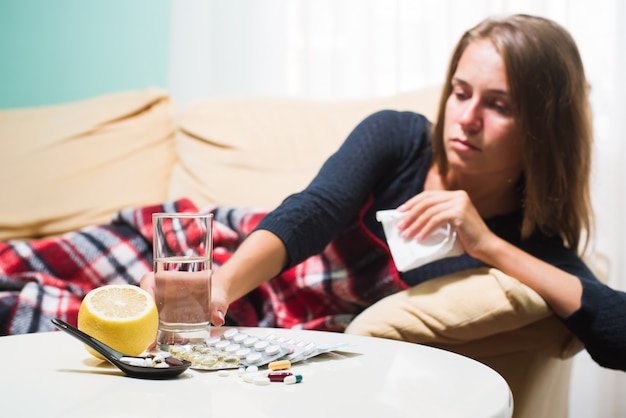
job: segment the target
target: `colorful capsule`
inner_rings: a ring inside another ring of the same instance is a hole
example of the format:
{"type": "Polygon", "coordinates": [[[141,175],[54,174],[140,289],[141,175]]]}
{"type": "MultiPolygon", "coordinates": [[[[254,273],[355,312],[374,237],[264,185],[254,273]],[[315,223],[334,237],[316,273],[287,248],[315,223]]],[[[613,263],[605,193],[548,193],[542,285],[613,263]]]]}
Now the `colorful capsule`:
{"type": "Polygon", "coordinates": [[[284,381],[286,377],[294,375],[293,374],[293,373],[286,371],[276,371],[268,373],[267,377],[269,378],[271,382],[282,382],[284,381]]]}
{"type": "Polygon", "coordinates": [[[286,376],[283,381],[286,384],[294,384],[302,382],[302,376],[298,374],[299,375],[296,375],[286,376]]]}

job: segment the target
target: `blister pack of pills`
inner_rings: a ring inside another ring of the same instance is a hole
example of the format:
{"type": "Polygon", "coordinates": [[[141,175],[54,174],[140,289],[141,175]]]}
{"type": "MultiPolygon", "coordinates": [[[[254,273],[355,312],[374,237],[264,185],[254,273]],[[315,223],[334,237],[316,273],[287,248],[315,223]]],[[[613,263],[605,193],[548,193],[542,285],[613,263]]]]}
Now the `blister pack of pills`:
{"type": "Polygon", "coordinates": [[[254,366],[259,367],[267,365],[278,360],[287,360],[291,363],[300,362],[323,353],[339,349],[346,345],[321,345],[310,342],[293,340],[275,336],[270,334],[263,337],[248,334],[240,331],[236,328],[229,328],[221,335],[212,337],[206,340],[205,345],[185,346],[171,348],[170,352],[174,357],[191,362],[191,368],[199,370],[220,370],[237,368],[243,366],[254,366]]]}
{"type": "Polygon", "coordinates": [[[289,353],[284,357],[292,363],[297,363],[327,352],[338,350],[347,346],[348,345],[344,343],[332,345],[328,344],[318,344],[302,340],[290,339],[283,337],[277,337],[271,334],[263,338],[267,341],[272,341],[289,349],[289,353]]]}

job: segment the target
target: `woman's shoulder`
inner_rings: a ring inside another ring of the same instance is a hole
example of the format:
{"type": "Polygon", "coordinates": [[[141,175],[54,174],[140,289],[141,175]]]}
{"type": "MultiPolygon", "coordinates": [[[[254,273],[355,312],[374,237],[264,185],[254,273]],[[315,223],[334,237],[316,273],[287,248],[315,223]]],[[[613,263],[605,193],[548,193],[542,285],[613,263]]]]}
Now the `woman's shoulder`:
{"type": "Polygon", "coordinates": [[[419,113],[413,111],[393,109],[382,109],[372,113],[365,118],[365,121],[372,121],[380,123],[385,123],[398,124],[402,126],[406,124],[422,124],[428,127],[432,125],[431,121],[425,116],[419,113]]]}
{"type": "Polygon", "coordinates": [[[430,145],[430,135],[432,124],[424,115],[410,111],[405,111],[390,109],[383,109],[372,113],[363,119],[355,129],[352,136],[358,137],[361,144],[365,141],[372,141],[378,144],[377,147],[388,148],[402,155],[410,154],[412,150],[422,150],[430,145]]]}

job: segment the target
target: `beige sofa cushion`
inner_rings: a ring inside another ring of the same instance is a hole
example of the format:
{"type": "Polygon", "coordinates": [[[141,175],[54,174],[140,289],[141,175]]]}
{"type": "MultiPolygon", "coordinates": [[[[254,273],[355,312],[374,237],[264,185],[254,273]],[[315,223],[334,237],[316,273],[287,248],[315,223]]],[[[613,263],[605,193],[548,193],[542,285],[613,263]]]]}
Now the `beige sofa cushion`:
{"type": "Polygon", "coordinates": [[[83,101],[60,105],[0,111],[0,176],[3,180],[3,203],[0,207],[0,240],[53,235],[87,225],[108,222],[112,213],[126,206],[161,202],[166,198],[168,181],[175,158],[173,138],[175,129],[172,104],[166,93],[155,88],[102,96],[83,101]]]}
{"type": "Polygon", "coordinates": [[[486,267],[452,274],[428,281],[409,289],[384,298],[361,313],[347,328],[347,333],[380,337],[433,345],[476,358],[483,358],[524,351],[540,351],[554,357],[568,358],[582,349],[582,345],[553,314],[545,302],[534,290],[496,269],[486,267]]]}
{"type": "Polygon", "coordinates": [[[178,113],[179,132],[175,140],[180,159],[174,170],[169,193],[170,198],[190,197],[197,205],[220,203],[233,205],[272,208],[279,204],[287,195],[302,189],[310,182],[328,156],[336,150],[354,127],[366,116],[380,109],[414,110],[432,119],[438,104],[439,88],[435,87],[387,98],[342,102],[320,102],[297,99],[241,98],[206,100],[187,107],[178,113]]]}

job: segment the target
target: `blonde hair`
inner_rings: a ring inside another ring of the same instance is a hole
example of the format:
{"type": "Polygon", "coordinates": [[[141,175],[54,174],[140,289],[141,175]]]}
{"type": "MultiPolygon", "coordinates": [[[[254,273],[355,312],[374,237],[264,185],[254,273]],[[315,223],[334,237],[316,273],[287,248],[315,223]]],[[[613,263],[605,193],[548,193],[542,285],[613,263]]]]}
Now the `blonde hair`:
{"type": "Polygon", "coordinates": [[[433,156],[442,174],[447,173],[447,161],[443,146],[443,130],[446,102],[452,91],[451,80],[455,73],[461,56],[468,45],[478,40],[489,39],[501,55],[505,65],[514,114],[523,133],[522,143],[524,168],[521,180],[523,218],[521,234],[523,240],[538,231],[551,236],[560,236],[567,247],[577,251],[582,241],[584,249],[588,243],[593,217],[590,195],[590,184],[592,141],[592,125],[588,94],[588,87],[581,58],[574,40],[566,30],[556,23],[547,19],[525,15],[514,15],[500,20],[487,19],[465,33],[458,42],[451,58],[439,105],[438,117],[433,127],[433,156]]]}

